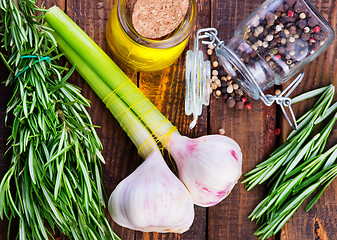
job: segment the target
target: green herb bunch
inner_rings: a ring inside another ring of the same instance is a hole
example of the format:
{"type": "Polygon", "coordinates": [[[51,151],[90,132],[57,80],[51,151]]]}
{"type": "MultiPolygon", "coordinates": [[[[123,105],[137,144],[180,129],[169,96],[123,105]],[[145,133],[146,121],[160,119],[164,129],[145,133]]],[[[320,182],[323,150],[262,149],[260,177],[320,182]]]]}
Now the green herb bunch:
{"type": "Polygon", "coordinates": [[[104,160],[101,154],[102,145],[97,135],[89,115],[84,107],[89,107],[89,101],[82,96],[79,89],[66,81],[72,73],[73,69],[66,74],[67,69],[56,62],[60,57],[58,53],[56,43],[48,28],[44,26],[44,14],[46,10],[38,8],[33,0],[0,0],[0,30],[2,58],[10,71],[6,84],[13,88],[13,96],[8,104],[7,113],[14,116],[11,135],[8,140],[9,149],[6,154],[11,160],[10,168],[1,181],[0,186],[0,218],[7,217],[11,223],[14,218],[19,218],[19,227],[18,236],[19,240],[28,239],[48,239],[52,238],[56,228],[71,239],[119,239],[112,231],[103,211],[104,203],[104,192],[101,181],[101,164],[104,160]]]}
{"type": "Polygon", "coordinates": [[[331,105],[334,95],[335,87],[331,85],[305,93],[293,99],[293,103],[295,103],[320,94],[321,96],[314,106],[298,120],[298,129],[292,131],[283,145],[274,151],[268,159],[264,161],[246,175],[247,177],[243,182],[249,190],[255,186],[264,182],[268,181],[273,183],[271,190],[267,197],[253,210],[249,217],[262,225],[255,233],[260,239],[266,239],[280,231],[284,225],[309,195],[319,187],[321,187],[321,189],[308,205],[305,211],[309,211],[314,204],[315,204],[326,188],[337,176],[337,164],[334,164],[337,157],[337,144],[323,153],[329,136],[337,119],[336,113],[329,122],[319,133],[311,137],[313,131],[317,125],[321,123],[337,109],[337,103],[331,105]]]}

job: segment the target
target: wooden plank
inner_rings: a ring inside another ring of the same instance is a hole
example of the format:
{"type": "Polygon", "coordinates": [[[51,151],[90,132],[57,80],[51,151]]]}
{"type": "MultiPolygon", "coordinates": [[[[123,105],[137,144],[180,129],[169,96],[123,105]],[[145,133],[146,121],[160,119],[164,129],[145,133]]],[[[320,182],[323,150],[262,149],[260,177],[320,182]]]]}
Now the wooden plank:
{"type": "MultiPolygon", "coordinates": [[[[101,126],[97,131],[100,138],[104,146],[103,155],[107,163],[102,166],[103,176],[103,183],[108,197],[120,181],[129,175],[136,167],[140,165],[142,161],[138,156],[136,149],[130,140],[109,111],[102,102],[80,76],[76,72],[70,81],[82,88],[82,94],[91,101],[91,107],[88,111],[95,125],[101,126]]],[[[105,27],[114,1],[104,0],[94,1],[82,0],[78,1],[74,0],[67,0],[67,13],[104,51],[108,52],[108,49],[105,38],[105,27]]],[[[121,227],[113,223],[106,209],[106,215],[114,230],[121,239],[134,239],[135,232],[131,230],[121,227]]],[[[121,68],[135,82],[137,82],[137,76],[136,72],[121,68]]]]}
{"type": "MultiPolygon", "coordinates": [[[[337,220],[336,216],[337,210],[337,183],[336,180],[331,183],[314,207],[306,214],[304,210],[310,199],[304,202],[294,215],[288,222],[281,232],[281,240],[295,240],[310,239],[333,240],[337,240],[337,220]]],[[[335,40],[328,50],[322,54],[305,68],[306,76],[293,95],[296,95],[331,83],[337,86],[337,42],[335,40]]],[[[313,0],[312,3],[316,6],[318,10],[327,20],[335,31],[337,28],[337,8],[335,0],[313,0]]],[[[294,110],[299,116],[313,106],[314,101],[308,101],[294,106],[294,110]]],[[[337,130],[336,125],[328,141],[327,148],[336,144],[337,130]]],[[[284,125],[283,129],[289,129],[289,128],[283,119],[284,125]]],[[[284,131],[286,134],[288,131],[284,131]]]]}
{"type": "MultiPolygon", "coordinates": [[[[190,137],[196,137],[208,134],[207,133],[207,109],[205,106],[203,110],[203,115],[199,117],[197,126],[193,130],[189,130],[188,126],[192,120],[192,116],[186,116],[184,112],[185,82],[184,74],[185,62],[185,51],[176,63],[164,70],[153,73],[140,73],[139,87],[168,119],[176,126],[181,134],[190,137]]],[[[206,210],[207,209],[195,206],[195,218],[190,230],[185,233],[180,235],[176,234],[168,234],[146,233],[136,232],[136,240],[143,240],[147,239],[152,240],[176,239],[187,240],[202,240],[206,239],[206,233],[207,229],[206,222],[206,210]]],[[[210,21],[210,8],[209,1],[205,0],[197,0],[198,14],[197,23],[195,29],[209,27],[210,21]]],[[[189,41],[187,49],[192,49],[196,31],[194,31],[189,41]]]]}
{"type": "MultiPolygon", "coordinates": [[[[276,110],[275,106],[269,107],[264,106],[262,102],[249,99],[252,104],[252,109],[248,110],[245,108],[241,110],[228,108],[223,98],[217,99],[212,98],[210,110],[210,134],[217,134],[220,128],[225,129],[225,135],[230,137],[237,141],[241,148],[243,153],[243,175],[253,168],[260,162],[268,156],[274,148],[276,139],[274,133],[276,126],[276,110]]],[[[209,208],[208,217],[208,239],[257,239],[253,234],[257,227],[254,223],[249,220],[248,216],[258,203],[263,199],[265,192],[265,187],[256,187],[248,193],[241,183],[243,176],[230,194],[224,201],[213,207],[209,208]]],[[[239,22],[243,20],[256,8],[264,1],[260,0],[258,1],[242,0],[230,0],[226,1],[214,0],[211,2],[212,16],[211,14],[212,26],[218,29],[219,33],[219,38],[227,43],[234,34],[234,31],[239,22]]]]}

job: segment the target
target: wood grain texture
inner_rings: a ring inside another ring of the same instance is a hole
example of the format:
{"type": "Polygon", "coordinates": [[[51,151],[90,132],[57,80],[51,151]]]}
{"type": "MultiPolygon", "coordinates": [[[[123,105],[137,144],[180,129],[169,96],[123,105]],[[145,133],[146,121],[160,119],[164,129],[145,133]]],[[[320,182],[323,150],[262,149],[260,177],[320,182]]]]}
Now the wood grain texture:
{"type": "MultiPolygon", "coordinates": [[[[243,152],[243,173],[247,172],[264,159],[277,147],[278,140],[274,134],[274,129],[279,125],[279,110],[275,106],[269,107],[264,106],[261,101],[255,101],[251,100],[253,108],[249,110],[229,109],[222,100],[212,98],[210,108],[203,108],[203,115],[198,119],[198,124],[193,130],[189,130],[188,126],[193,117],[184,115],[184,96],[185,92],[184,75],[185,51],[179,61],[165,70],[153,73],[144,73],[138,74],[122,66],[122,68],[159,109],[178,129],[181,133],[190,137],[196,137],[208,134],[217,134],[220,128],[224,128],[227,136],[231,137],[239,143],[243,152]]],[[[238,183],[231,194],[223,201],[214,207],[208,208],[195,207],[196,213],[195,221],[189,231],[181,235],[175,234],[141,233],[115,225],[106,211],[106,215],[113,229],[123,240],[227,240],[231,239],[246,240],[255,240],[253,233],[258,227],[248,219],[248,215],[256,205],[267,193],[267,187],[264,185],[247,192],[242,184],[238,183]]],[[[107,161],[103,168],[103,182],[108,196],[122,179],[126,177],[143,162],[138,155],[136,149],[102,102],[76,72],[69,81],[82,88],[82,94],[91,101],[91,106],[88,110],[95,125],[101,126],[97,131],[104,147],[103,155],[107,161]]],[[[270,239],[285,240],[337,240],[337,184],[335,180],[327,189],[316,205],[309,213],[305,213],[303,208],[299,209],[282,231],[280,236],[270,239]]],[[[218,28],[220,38],[226,42],[233,36],[234,30],[238,23],[246,18],[264,0],[197,0],[198,12],[198,21],[195,29],[212,26],[218,28]]],[[[46,6],[58,5],[62,9],[104,50],[108,52],[105,37],[105,26],[114,1],[110,0],[46,0],[46,6]]],[[[331,83],[337,84],[337,41],[321,56],[312,62],[306,69],[307,75],[297,90],[296,94],[331,83]]],[[[10,96],[10,89],[0,85],[0,158],[6,149],[5,143],[10,130],[4,126],[5,109],[10,96]]],[[[314,4],[336,31],[337,28],[337,0],[313,0],[314,4]]],[[[314,100],[296,105],[295,110],[299,116],[313,104],[314,100]]],[[[0,221],[0,240],[6,240],[7,221],[0,221]]],[[[6,159],[0,161],[0,179],[8,168],[9,163],[6,159]]],[[[337,131],[335,126],[328,145],[331,146],[336,143],[337,131]]],[[[283,136],[286,136],[289,129],[286,122],[281,118],[283,136]]],[[[195,32],[194,30],[187,48],[192,49],[195,32]]],[[[3,68],[0,64],[0,82],[5,79],[3,68]]],[[[54,237],[66,238],[58,234],[54,237]]]]}
{"type": "MultiPolygon", "coordinates": [[[[106,160],[106,164],[102,166],[103,178],[103,183],[108,197],[120,181],[126,177],[141,164],[142,160],[138,157],[137,150],[109,111],[98,97],[77,73],[71,78],[71,82],[82,88],[82,94],[91,101],[91,106],[88,110],[95,125],[101,126],[97,131],[104,147],[102,154],[106,160]]],[[[108,52],[105,36],[105,28],[111,9],[113,5],[113,1],[106,0],[92,1],[78,1],[68,0],[66,8],[67,13],[104,51],[108,52]]],[[[120,227],[112,221],[106,210],[106,215],[114,231],[123,239],[134,239],[135,235],[135,231],[120,227]]],[[[124,71],[136,84],[137,80],[137,73],[123,68],[124,71]]]]}
{"type": "MultiPolygon", "coordinates": [[[[248,110],[245,108],[241,110],[228,108],[223,98],[217,99],[212,98],[210,110],[210,134],[217,134],[220,128],[225,129],[225,134],[237,141],[241,148],[243,153],[243,174],[254,168],[257,164],[267,157],[275,147],[276,140],[274,133],[276,126],[276,110],[275,106],[269,107],[264,106],[262,102],[249,99],[252,104],[252,109],[248,110]]],[[[214,207],[209,208],[208,221],[209,230],[208,233],[208,239],[243,239],[248,240],[257,239],[253,234],[257,227],[254,223],[249,220],[248,216],[254,208],[263,198],[266,193],[263,187],[257,187],[249,192],[245,190],[244,185],[240,183],[243,178],[241,178],[231,194],[223,201],[214,207]]],[[[212,0],[212,14],[211,16],[212,22],[211,26],[219,30],[219,38],[227,43],[234,34],[234,31],[239,22],[243,20],[256,8],[264,1],[235,0],[223,1],[212,0]]]]}
{"type": "MultiPolygon", "coordinates": [[[[185,60],[185,51],[176,63],[161,71],[153,73],[140,73],[139,87],[145,94],[157,107],[177,128],[180,133],[189,137],[198,137],[207,134],[208,129],[207,122],[208,115],[206,106],[203,110],[203,115],[198,118],[198,124],[193,130],[189,130],[189,125],[192,120],[192,116],[186,116],[184,112],[185,82],[184,74],[185,60]]],[[[183,234],[163,234],[143,233],[137,232],[136,237],[137,240],[154,239],[162,240],[166,239],[197,240],[205,240],[207,237],[206,233],[207,229],[207,221],[206,208],[203,208],[195,206],[195,219],[189,231],[183,234]]],[[[210,23],[210,8],[209,1],[205,0],[199,0],[197,3],[198,18],[195,30],[202,28],[208,27],[210,23]]],[[[196,30],[193,32],[188,44],[187,49],[192,49],[196,30]]]]}
{"type": "MultiPolygon", "coordinates": [[[[337,181],[335,180],[330,185],[312,209],[306,214],[304,210],[310,199],[305,201],[286,225],[283,229],[281,235],[281,240],[300,240],[304,239],[337,240],[337,220],[336,216],[337,210],[337,181]]],[[[305,68],[306,76],[293,95],[296,95],[309,90],[330,84],[337,86],[337,41],[335,39],[332,45],[322,54],[305,68]]],[[[336,1],[314,0],[311,2],[316,6],[318,10],[327,20],[335,31],[337,30],[337,8],[336,1]]],[[[299,116],[313,106],[314,100],[301,103],[295,105],[294,111],[299,116]]],[[[337,134],[337,127],[336,124],[329,138],[326,149],[336,144],[337,134]]],[[[288,131],[284,131],[284,134],[289,132],[289,128],[283,118],[284,129],[288,129],[288,131]]],[[[335,95],[335,100],[337,99],[335,95]]]]}

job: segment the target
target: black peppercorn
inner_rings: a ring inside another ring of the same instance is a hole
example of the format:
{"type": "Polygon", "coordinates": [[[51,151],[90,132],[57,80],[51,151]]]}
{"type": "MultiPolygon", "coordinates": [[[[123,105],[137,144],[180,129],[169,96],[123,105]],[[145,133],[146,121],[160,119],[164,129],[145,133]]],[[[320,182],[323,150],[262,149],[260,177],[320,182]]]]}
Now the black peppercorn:
{"type": "Polygon", "coordinates": [[[294,5],[294,9],[296,13],[300,13],[305,11],[306,9],[306,7],[303,2],[297,1],[298,2],[294,5]]]}
{"type": "Polygon", "coordinates": [[[303,32],[303,30],[299,28],[297,28],[296,33],[297,34],[300,36],[303,32]]]}
{"type": "Polygon", "coordinates": [[[302,29],[306,27],[307,25],[307,21],[304,19],[302,19],[298,21],[297,24],[300,29],[302,29]]]}
{"type": "Polygon", "coordinates": [[[278,50],[280,54],[284,54],[286,50],[284,47],[279,47],[279,50],[278,50]]]}
{"type": "MultiPolygon", "coordinates": [[[[225,81],[221,81],[221,87],[223,88],[227,87],[227,82],[225,81]]],[[[226,92],[226,88],[224,91],[226,92]]]]}
{"type": "Polygon", "coordinates": [[[315,33],[314,35],[314,39],[317,40],[321,41],[325,39],[325,37],[324,33],[320,32],[321,33],[315,33]]]}
{"type": "Polygon", "coordinates": [[[308,19],[308,23],[309,27],[313,28],[314,27],[318,25],[318,20],[316,18],[312,17],[308,19]]]}
{"type": "Polygon", "coordinates": [[[275,14],[271,12],[268,12],[266,15],[266,20],[269,26],[270,24],[270,26],[274,25],[275,21],[275,14]]]}
{"type": "Polygon", "coordinates": [[[221,90],[223,95],[223,99],[226,101],[229,97],[229,95],[226,91],[226,88],[224,93],[222,90],[224,89],[221,90]]]}
{"type": "Polygon", "coordinates": [[[285,16],[281,18],[280,21],[281,23],[286,24],[290,22],[290,18],[291,17],[285,16]]]}
{"type": "Polygon", "coordinates": [[[235,101],[237,102],[241,100],[241,96],[237,94],[234,96],[235,101]]]}
{"type": "Polygon", "coordinates": [[[236,102],[234,98],[233,97],[229,97],[226,102],[226,103],[229,108],[233,108],[235,106],[236,102]]]}
{"type": "Polygon", "coordinates": [[[236,104],[236,108],[239,109],[243,109],[244,107],[244,102],[242,101],[238,101],[236,104]]]}
{"type": "Polygon", "coordinates": [[[295,43],[289,42],[288,41],[286,50],[289,51],[289,52],[294,50],[295,48],[295,43]]]}
{"type": "Polygon", "coordinates": [[[246,63],[249,63],[250,59],[250,55],[248,53],[244,53],[243,57],[243,61],[246,63]]]}
{"type": "Polygon", "coordinates": [[[305,41],[307,41],[311,38],[311,34],[309,33],[304,33],[301,35],[301,39],[305,41]]]}
{"type": "Polygon", "coordinates": [[[270,42],[269,47],[272,48],[273,48],[277,46],[278,44],[278,39],[274,39],[270,42]]]}
{"type": "Polygon", "coordinates": [[[290,26],[288,30],[289,30],[290,34],[295,35],[296,33],[296,28],[293,24],[292,26],[290,26]]]}

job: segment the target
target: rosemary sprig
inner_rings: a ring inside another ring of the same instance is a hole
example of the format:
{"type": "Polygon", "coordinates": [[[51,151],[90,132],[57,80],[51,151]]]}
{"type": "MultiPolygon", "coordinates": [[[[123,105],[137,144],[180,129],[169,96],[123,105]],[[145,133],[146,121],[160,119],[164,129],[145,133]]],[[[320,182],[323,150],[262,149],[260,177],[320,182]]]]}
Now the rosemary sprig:
{"type": "Polygon", "coordinates": [[[33,0],[16,1],[12,0],[0,0],[0,25],[1,47],[5,52],[2,58],[11,72],[5,83],[13,88],[13,96],[8,104],[7,114],[13,114],[14,118],[11,135],[8,140],[9,148],[6,155],[11,155],[11,165],[0,184],[0,218],[7,217],[11,222],[15,218],[19,218],[19,231],[17,235],[19,239],[47,239],[54,234],[55,227],[72,239],[119,239],[112,231],[103,211],[104,201],[104,192],[101,181],[101,168],[100,161],[104,162],[101,152],[102,145],[97,135],[89,115],[84,107],[89,107],[89,101],[82,96],[79,89],[67,82],[74,69],[63,75],[67,69],[57,64],[56,60],[61,56],[57,50],[55,41],[48,28],[43,25],[45,9],[38,8],[33,0]]]}
{"type": "MultiPolygon", "coordinates": [[[[272,178],[277,179],[272,189],[273,192],[281,183],[281,180],[288,170],[295,166],[300,160],[310,157],[307,153],[302,155],[303,151],[299,150],[310,147],[305,145],[307,140],[315,127],[318,124],[325,119],[336,109],[337,105],[335,104],[329,108],[331,102],[333,98],[335,89],[331,84],[330,86],[308,92],[301,95],[294,99],[294,103],[314,96],[322,92],[322,95],[313,107],[298,120],[298,129],[291,132],[286,142],[273,152],[270,157],[258,165],[251,171],[246,174],[246,178],[242,183],[247,183],[246,187],[248,191],[252,189],[255,186],[263,183],[272,178]],[[301,152],[301,156],[296,156],[297,152],[301,152]]],[[[320,145],[315,145],[316,152],[312,153],[318,154],[322,152],[325,145],[324,141],[319,140],[320,145]],[[323,146],[320,148],[317,146],[323,146]]]]}
{"type": "Polygon", "coordinates": [[[321,96],[312,109],[303,115],[298,121],[298,129],[291,132],[286,141],[283,145],[274,151],[268,159],[260,164],[250,172],[246,174],[247,178],[243,182],[247,183],[248,190],[259,184],[267,181],[274,182],[269,194],[265,199],[258,204],[249,217],[262,225],[255,233],[260,239],[265,239],[277,233],[309,195],[319,187],[323,187],[308,205],[305,211],[308,211],[316,202],[326,188],[333,180],[337,175],[337,165],[333,165],[336,160],[337,154],[337,145],[322,154],[326,145],[327,139],[332,130],[337,118],[337,114],[334,115],[328,124],[318,133],[314,137],[310,138],[315,126],[323,121],[335,111],[337,107],[337,103],[330,106],[334,95],[334,88],[331,84],[330,86],[311,91],[294,98],[295,103],[320,94],[321,96]]]}
{"type": "Polygon", "coordinates": [[[294,177],[288,180],[269,195],[256,207],[249,217],[253,220],[256,220],[263,223],[261,227],[254,233],[261,239],[265,239],[277,233],[284,225],[303,202],[310,194],[320,186],[324,186],[321,190],[307,206],[306,210],[307,212],[311,208],[321,195],[325,189],[337,176],[337,165],[329,165],[333,162],[335,162],[337,154],[337,145],[336,145],[324,153],[309,159],[302,164],[301,167],[300,173],[296,170],[294,174],[292,174],[294,177]],[[322,166],[330,162],[330,164],[322,168],[322,166]]]}

